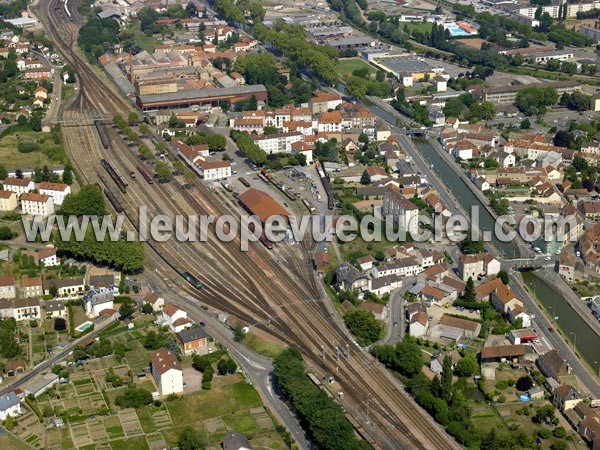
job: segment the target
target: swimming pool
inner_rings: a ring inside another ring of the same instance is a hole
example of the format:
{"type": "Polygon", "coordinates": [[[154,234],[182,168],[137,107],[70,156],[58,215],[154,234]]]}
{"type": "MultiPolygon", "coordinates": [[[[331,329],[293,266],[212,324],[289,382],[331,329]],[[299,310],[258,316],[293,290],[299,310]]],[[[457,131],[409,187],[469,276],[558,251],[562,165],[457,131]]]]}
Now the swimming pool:
{"type": "Polygon", "coordinates": [[[93,323],[91,321],[87,321],[77,327],[76,326],[76,331],[81,332],[87,331],[88,329],[92,327],[93,323]]]}
{"type": "Polygon", "coordinates": [[[460,36],[471,36],[471,34],[467,32],[454,23],[448,23],[443,26],[449,31],[451,36],[455,37],[460,36]]]}

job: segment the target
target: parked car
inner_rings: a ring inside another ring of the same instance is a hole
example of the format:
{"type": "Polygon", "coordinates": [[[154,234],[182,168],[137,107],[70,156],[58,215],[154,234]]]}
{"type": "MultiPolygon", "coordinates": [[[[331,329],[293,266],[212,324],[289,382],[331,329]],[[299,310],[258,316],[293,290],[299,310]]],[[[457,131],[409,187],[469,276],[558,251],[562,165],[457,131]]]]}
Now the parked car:
{"type": "Polygon", "coordinates": [[[549,327],[548,330],[550,332],[555,332],[555,329],[553,327],[549,327]]]}

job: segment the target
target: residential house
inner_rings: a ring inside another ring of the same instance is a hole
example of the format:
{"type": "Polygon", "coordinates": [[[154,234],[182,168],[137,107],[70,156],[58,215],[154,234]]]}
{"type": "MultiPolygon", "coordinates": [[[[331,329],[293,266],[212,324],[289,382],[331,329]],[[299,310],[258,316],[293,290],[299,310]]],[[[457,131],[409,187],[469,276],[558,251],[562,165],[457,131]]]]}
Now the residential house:
{"type": "Polygon", "coordinates": [[[558,387],[553,391],[552,396],[552,402],[563,414],[568,410],[573,409],[582,399],[581,393],[577,391],[574,387],[568,384],[565,384],[558,387]]]}
{"type": "Polygon", "coordinates": [[[582,213],[586,220],[596,221],[600,221],[600,202],[585,201],[587,202],[581,202],[578,206],[581,213],[582,213]]]}
{"type": "Polygon", "coordinates": [[[318,133],[340,133],[342,130],[342,114],[338,111],[323,112],[318,120],[318,125],[317,129],[318,133]]]}
{"type": "Polygon", "coordinates": [[[159,316],[159,323],[162,323],[164,325],[168,325],[176,334],[191,326],[193,322],[187,318],[187,312],[181,309],[173,304],[165,304],[159,316]]]}
{"type": "Polygon", "coordinates": [[[14,299],[12,302],[13,316],[16,321],[31,320],[38,320],[41,318],[40,303],[39,298],[26,298],[22,299],[14,299]]]}
{"type": "Polygon", "coordinates": [[[59,265],[59,261],[57,257],[56,247],[45,247],[37,251],[33,250],[27,250],[22,253],[32,257],[35,265],[38,266],[42,263],[44,267],[50,267],[59,265]]]}
{"type": "Polygon", "coordinates": [[[17,196],[14,192],[7,190],[0,190],[0,211],[13,211],[17,208],[18,204],[17,196]]]}
{"type": "Polygon", "coordinates": [[[496,275],[501,269],[500,262],[488,253],[479,253],[481,254],[469,255],[462,255],[459,261],[459,272],[464,282],[471,278],[475,280],[480,276],[487,276],[496,275]]]}
{"type": "Polygon", "coordinates": [[[578,430],[579,434],[590,447],[594,450],[600,450],[600,417],[596,414],[589,414],[579,423],[578,430]]]}
{"type": "Polygon", "coordinates": [[[26,365],[22,359],[16,359],[18,360],[13,360],[6,362],[5,368],[5,372],[8,377],[16,376],[25,373],[26,365]]]}
{"type": "Polygon", "coordinates": [[[188,355],[193,353],[202,354],[208,353],[209,347],[209,336],[202,327],[198,327],[185,329],[176,334],[179,344],[184,355],[188,355]]]}
{"type": "Polygon", "coordinates": [[[53,198],[47,195],[33,193],[24,193],[20,196],[21,206],[23,214],[34,216],[40,216],[45,217],[54,213],[54,205],[53,198]]]}
{"type": "Polygon", "coordinates": [[[14,392],[10,392],[1,396],[0,397],[0,420],[3,421],[9,417],[16,417],[22,414],[20,405],[20,401],[14,392]]]}
{"type": "Polygon", "coordinates": [[[452,369],[456,368],[456,365],[462,358],[460,354],[455,350],[450,351],[452,352],[446,353],[441,353],[437,356],[431,359],[430,368],[432,372],[436,373],[439,375],[441,375],[443,371],[443,362],[446,356],[450,356],[452,363],[452,369]]]}
{"type": "Polygon", "coordinates": [[[480,359],[482,364],[486,363],[508,361],[512,362],[519,361],[525,356],[525,347],[521,344],[516,345],[509,345],[489,346],[481,348],[480,359]]]}
{"type": "Polygon", "coordinates": [[[66,298],[73,298],[83,296],[85,287],[84,278],[68,278],[64,279],[43,280],[44,295],[50,295],[50,288],[54,285],[57,289],[57,297],[66,298]]]}
{"type": "Polygon", "coordinates": [[[491,302],[495,309],[506,315],[509,321],[514,324],[520,318],[522,322],[522,327],[528,328],[527,327],[531,326],[531,318],[525,311],[522,300],[507,286],[500,284],[491,295],[491,302]]]}
{"type": "Polygon", "coordinates": [[[193,166],[202,178],[207,181],[219,180],[231,177],[232,173],[231,165],[231,161],[215,160],[209,160],[202,158],[196,160],[193,166]]]}
{"type": "Polygon", "coordinates": [[[342,104],[342,100],[340,96],[336,94],[332,93],[320,93],[311,99],[310,102],[313,114],[321,114],[330,110],[334,110],[340,105],[342,104]]]}
{"type": "Polygon", "coordinates": [[[153,311],[158,312],[160,312],[163,308],[165,304],[164,299],[164,298],[158,296],[152,293],[148,293],[143,299],[143,304],[150,304],[152,307],[153,311]]]}
{"type": "Polygon", "coordinates": [[[292,144],[304,140],[304,135],[299,132],[290,132],[288,133],[283,133],[267,135],[255,135],[251,136],[255,144],[269,155],[279,153],[292,153],[292,144]]]}
{"type": "Polygon", "coordinates": [[[569,253],[562,253],[559,260],[558,269],[558,274],[563,277],[567,281],[572,282],[583,277],[585,268],[582,260],[574,255],[569,253]]]}
{"type": "Polygon", "coordinates": [[[373,267],[372,272],[374,278],[378,278],[393,275],[404,277],[405,276],[414,276],[423,270],[421,266],[415,257],[409,256],[379,266],[373,267]]]}
{"type": "Polygon", "coordinates": [[[409,320],[409,332],[410,336],[416,337],[420,337],[424,336],[427,332],[429,323],[429,315],[425,312],[418,312],[413,314],[409,320]]]}
{"type": "Polygon", "coordinates": [[[24,193],[30,192],[35,190],[35,186],[34,181],[28,178],[24,178],[8,177],[2,181],[3,189],[9,191],[13,192],[19,197],[24,193]]]}
{"type": "Polygon", "coordinates": [[[222,443],[222,450],[252,450],[252,447],[249,442],[247,438],[244,434],[237,432],[229,432],[224,436],[222,443]]]}
{"type": "Polygon", "coordinates": [[[375,260],[374,259],[371,255],[366,255],[368,256],[361,257],[356,260],[356,262],[359,266],[362,271],[365,272],[373,269],[375,260]]]}
{"type": "Polygon", "coordinates": [[[44,307],[46,311],[46,315],[53,318],[59,317],[63,319],[66,315],[67,310],[65,304],[62,300],[55,300],[53,301],[48,301],[44,303],[44,307]]]}
{"type": "Polygon", "coordinates": [[[16,298],[16,293],[15,278],[12,276],[7,276],[3,277],[0,277],[0,299],[11,299],[16,298]]]}
{"type": "Polygon", "coordinates": [[[174,352],[165,348],[161,348],[151,354],[151,358],[152,374],[160,395],[165,396],[172,394],[177,394],[183,392],[183,372],[180,364],[174,352]]]}
{"type": "Polygon", "coordinates": [[[419,302],[412,302],[407,305],[405,309],[406,318],[409,322],[410,321],[414,315],[420,312],[425,313],[427,312],[424,304],[419,302]]]}
{"type": "Polygon", "coordinates": [[[419,294],[425,301],[433,303],[437,305],[441,305],[448,300],[448,294],[443,290],[433,286],[429,285],[425,285],[419,294]]]}
{"type": "Polygon", "coordinates": [[[364,274],[359,271],[353,266],[348,263],[342,263],[336,270],[336,290],[355,291],[369,290],[369,278],[364,274]]]}
{"type": "Polygon", "coordinates": [[[39,277],[35,277],[31,278],[23,277],[20,281],[20,296],[24,298],[33,297],[41,297],[43,294],[43,288],[42,279],[39,277]]]}
{"type": "Polygon", "coordinates": [[[43,182],[38,185],[38,190],[40,194],[47,195],[53,198],[54,205],[62,205],[65,197],[71,193],[71,189],[69,185],[62,183],[43,182]]]}
{"type": "Polygon", "coordinates": [[[570,366],[565,359],[564,360],[557,350],[553,349],[538,358],[537,363],[540,370],[546,377],[550,377],[559,380],[563,376],[570,375],[572,371],[570,366]]]}
{"type": "Polygon", "coordinates": [[[83,297],[83,301],[87,316],[98,317],[102,311],[114,309],[114,292],[112,289],[104,287],[90,289],[87,294],[83,297]]]}
{"type": "Polygon", "coordinates": [[[360,309],[368,310],[373,314],[376,319],[382,321],[386,319],[388,314],[388,309],[385,305],[368,301],[363,301],[359,306],[360,309]]]}

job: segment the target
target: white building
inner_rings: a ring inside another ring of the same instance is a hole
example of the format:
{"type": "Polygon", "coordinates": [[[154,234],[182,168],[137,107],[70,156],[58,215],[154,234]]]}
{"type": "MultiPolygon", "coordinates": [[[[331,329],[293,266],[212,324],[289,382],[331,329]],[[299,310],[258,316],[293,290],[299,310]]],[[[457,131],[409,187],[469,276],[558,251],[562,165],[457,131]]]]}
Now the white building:
{"type": "Polygon", "coordinates": [[[459,262],[459,272],[461,275],[464,282],[471,278],[475,280],[480,276],[487,276],[496,275],[501,269],[500,262],[488,253],[479,253],[481,254],[467,255],[462,255],[459,262]]]}
{"type": "Polygon", "coordinates": [[[0,190],[0,211],[12,211],[17,208],[18,204],[17,196],[14,192],[7,190],[0,190]]]}
{"type": "Polygon", "coordinates": [[[193,322],[187,318],[187,312],[183,310],[172,304],[165,304],[162,309],[161,313],[158,317],[158,322],[162,325],[168,325],[176,334],[191,326],[193,322]]]}
{"type": "Polygon", "coordinates": [[[427,313],[423,312],[419,312],[415,314],[410,318],[409,328],[409,332],[410,336],[417,337],[421,337],[425,335],[427,331],[429,322],[428,320],[429,318],[427,313]]]}
{"type": "Polygon", "coordinates": [[[40,216],[45,217],[54,213],[54,204],[52,196],[27,192],[21,195],[20,199],[21,201],[21,206],[23,214],[34,216],[40,216]]]}
{"type": "Polygon", "coordinates": [[[199,174],[203,179],[208,181],[215,180],[223,179],[231,177],[232,173],[230,161],[210,161],[200,158],[194,164],[199,174]]]}
{"type": "Polygon", "coordinates": [[[8,299],[12,299],[16,297],[16,290],[15,281],[14,277],[10,276],[6,276],[4,277],[0,277],[0,298],[8,299]]]}
{"type": "Polygon", "coordinates": [[[57,290],[57,296],[63,298],[76,298],[84,295],[85,284],[83,278],[67,278],[65,279],[60,279],[44,280],[43,283],[44,295],[49,295],[51,286],[56,286],[57,290]]]}
{"type": "Polygon", "coordinates": [[[402,229],[415,236],[418,234],[418,207],[404,197],[398,190],[393,187],[391,187],[386,190],[383,201],[383,215],[387,220],[391,220],[402,229]]]}
{"type": "Polygon", "coordinates": [[[8,392],[10,393],[0,396],[0,420],[5,421],[8,416],[15,417],[21,415],[20,401],[14,392],[8,392]]]}
{"type": "Polygon", "coordinates": [[[255,144],[269,155],[276,153],[292,153],[292,144],[299,141],[302,141],[304,138],[303,134],[299,132],[292,132],[290,133],[285,133],[268,135],[252,136],[252,138],[255,144]]]}
{"type": "Polygon", "coordinates": [[[158,389],[160,395],[165,396],[183,392],[183,372],[180,364],[176,357],[175,352],[162,348],[152,353],[151,357],[152,367],[152,374],[158,389]]]}
{"type": "Polygon", "coordinates": [[[52,197],[55,205],[62,205],[64,199],[67,195],[71,193],[71,189],[69,185],[62,183],[58,183],[44,182],[39,184],[38,189],[39,193],[45,195],[52,197]]]}
{"type": "Polygon", "coordinates": [[[21,297],[25,298],[32,297],[41,297],[43,294],[43,288],[42,281],[40,277],[32,277],[34,278],[22,277],[21,280],[21,286],[20,293],[21,297]]]}
{"type": "Polygon", "coordinates": [[[13,316],[17,321],[28,320],[38,320],[41,318],[40,307],[40,302],[39,298],[26,298],[24,299],[17,299],[13,300],[13,316]]]}
{"type": "Polygon", "coordinates": [[[151,293],[149,293],[144,297],[143,302],[145,304],[150,304],[155,312],[160,312],[163,308],[165,304],[164,299],[165,298],[163,298],[151,293]]]}
{"type": "Polygon", "coordinates": [[[103,310],[108,309],[113,309],[114,303],[114,291],[109,288],[102,287],[97,289],[91,289],[83,298],[84,305],[88,316],[98,317],[103,310]]]}
{"type": "Polygon", "coordinates": [[[15,193],[19,197],[24,193],[34,191],[35,187],[34,181],[28,178],[24,178],[8,177],[2,183],[4,189],[15,193]]]}

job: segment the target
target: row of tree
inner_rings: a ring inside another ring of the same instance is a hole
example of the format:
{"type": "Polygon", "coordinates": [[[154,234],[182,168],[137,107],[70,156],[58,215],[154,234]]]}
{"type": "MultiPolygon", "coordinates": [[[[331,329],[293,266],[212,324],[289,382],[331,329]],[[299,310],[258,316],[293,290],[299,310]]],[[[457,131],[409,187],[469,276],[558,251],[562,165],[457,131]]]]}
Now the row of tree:
{"type": "Polygon", "coordinates": [[[240,151],[251,161],[255,164],[264,164],[267,160],[267,153],[263,150],[256,144],[254,142],[248,133],[235,130],[230,131],[230,137],[234,140],[240,151]]]}

